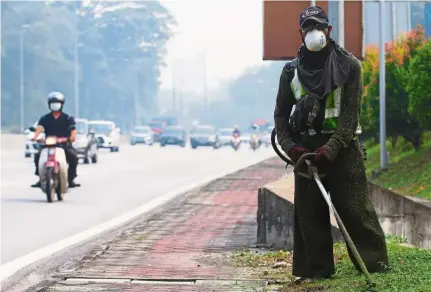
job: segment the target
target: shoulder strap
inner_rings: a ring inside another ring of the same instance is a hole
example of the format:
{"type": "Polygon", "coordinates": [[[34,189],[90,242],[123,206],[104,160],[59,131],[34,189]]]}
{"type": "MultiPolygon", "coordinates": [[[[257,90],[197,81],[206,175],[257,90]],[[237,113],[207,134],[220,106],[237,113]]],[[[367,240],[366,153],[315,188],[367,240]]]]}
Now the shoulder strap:
{"type": "Polygon", "coordinates": [[[291,61],[286,63],[284,67],[284,70],[286,70],[287,76],[287,83],[289,83],[293,80],[294,76],[294,71],[297,67],[298,63],[298,58],[296,58],[291,61]]]}
{"type": "Polygon", "coordinates": [[[293,68],[297,68],[298,64],[298,58],[294,58],[290,63],[290,67],[293,68]]]}

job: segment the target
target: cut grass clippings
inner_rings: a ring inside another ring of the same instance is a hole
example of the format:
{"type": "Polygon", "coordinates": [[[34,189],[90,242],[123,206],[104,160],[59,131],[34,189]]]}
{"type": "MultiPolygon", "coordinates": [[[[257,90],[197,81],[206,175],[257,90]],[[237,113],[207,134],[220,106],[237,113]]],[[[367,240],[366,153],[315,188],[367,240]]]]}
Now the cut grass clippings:
{"type": "MultiPolygon", "coordinates": [[[[334,256],[336,264],[336,273],[331,279],[325,280],[318,280],[312,283],[307,283],[296,285],[292,284],[291,268],[292,254],[284,251],[258,252],[251,250],[243,250],[233,253],[233,259],[237,266],[245,267],[249,267],[259,279],[268,279],[270,283],[280,283],[278,291],[282,292],[317,291],[350,292],[365,291],[366,287],[365,277],[355,269],[349,258],[344,244],[340,243],[334,243],[334,256]],[[289,263],[279,268],[274,268],[274,265],[279,262],[289,263]]],[[[377,273],[371,275],[377,286],[375,291],[394,292],[427,292],[431,291],[431,251],[402,245],[405,240],[401,240],[396,237],[388,236],[387,239],[389,258],[392,271],[388,273],[381,274],[377,273]]]]}
{"type": "MultiPolygon", "coordinates": [[[[413,196],[427,199],[431,199],[431,133],[429,132],[424,135],[422,149],[416,152],[411,145],[400,138],[395,147],[389,142],[386,143],[387,151],[390,152],[388,170],[380,173],[377,177],[372,180],[375,183],[403,195],[413,196]]],[[[369,141],[365,144],[367,151],[367,159],[366,164],[368,177],[370,177],[373,170],[380,168],[380,145],[376,145],[369,141]]]]}

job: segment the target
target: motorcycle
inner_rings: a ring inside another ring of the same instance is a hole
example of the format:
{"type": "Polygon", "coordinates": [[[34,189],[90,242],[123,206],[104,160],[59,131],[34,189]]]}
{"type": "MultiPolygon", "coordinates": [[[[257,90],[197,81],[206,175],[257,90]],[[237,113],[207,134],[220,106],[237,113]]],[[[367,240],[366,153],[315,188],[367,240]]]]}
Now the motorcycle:
{"type": "Polygon", "coordinates": [[[42,191],[46,194],[48,203],[52,203],[54,200],[56,195],[58,201],[63,201],[64,197],[68,190],[68,166],[65,154],[64,146],[68,143],[68,138],[61,137],[49,136],[45,140],[40,142],[41,152],[39,162],[39,176],[42,191]]]}
{"type": "Polygon", "coordinates": [[[239,149],[240,143],[240,139],[238,134],[234,134],[232,138],[231,144],[234,150],[237,151],[239,149]]]}
{"type": "Polygon", "coordinates": [[[258,138],[256,134],[252,134],[254,135],[251,135],[250,146],[250,148],[254,151],[259,148],[260,144],[259,138],[258,138]]]}

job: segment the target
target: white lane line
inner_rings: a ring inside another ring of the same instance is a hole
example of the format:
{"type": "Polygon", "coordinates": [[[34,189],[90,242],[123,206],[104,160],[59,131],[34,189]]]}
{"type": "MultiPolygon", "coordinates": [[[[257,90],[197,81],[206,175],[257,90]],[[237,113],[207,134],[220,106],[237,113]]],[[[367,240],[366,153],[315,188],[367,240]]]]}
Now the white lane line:
{"type": "Polygon", "coordinates": [[[1,182],[0,185],[2,187],[6,187],[10,186],[17,185],[21,184],[23,182],[1,182]]]}
{"type": "Polygon", "coordinates": [[[53,254],[64,249],[107,231],[125,223],[163,204],[177,196],[192,190],[211,181],[235,172],[244,168],[262,161],[273,156],[272,154],[264,157],[260,157],[259,159],[254,159],[245,164],[227,171],[211,176],[192,184],[168,193],[156,198],[148,203],[142,205],[135,209],[99,225],[54,243],[23,256],[8,262],[0,266],[1,281],[3,281],[23,268],[29,265],[53,254]]]}

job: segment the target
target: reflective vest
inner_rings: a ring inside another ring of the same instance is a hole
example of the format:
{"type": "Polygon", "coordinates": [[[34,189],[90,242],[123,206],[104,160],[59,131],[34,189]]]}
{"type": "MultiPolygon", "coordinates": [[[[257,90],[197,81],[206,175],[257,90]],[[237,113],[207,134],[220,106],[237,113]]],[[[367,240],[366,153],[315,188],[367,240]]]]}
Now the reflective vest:
{"type": "MultiPolygon", "coordinates": [[[[322,133],[327,134],[331,134],[335,132],[338,126],[338,120],[340,115],[341,109],[341,97],[343,92],[341,87],[337,87],[335,90],[329,93],[326,98],[324,125],[323,123],[322,133]]],[[[292,80],[290,85],[293,93],[296,100],[298,100],[307,94],[307,92],[302,85],[299,80],[296,67],[294,73],[294,77],[292,80]]],[[[362,132],[360,125],[358,121],[358,127],[355,134],[357,135],[362,132]]]]}

